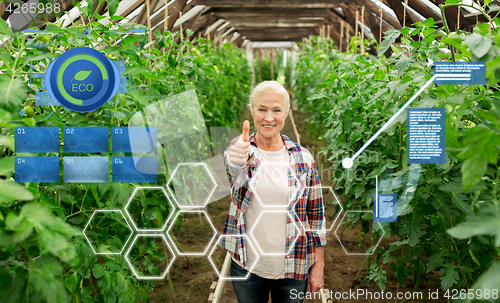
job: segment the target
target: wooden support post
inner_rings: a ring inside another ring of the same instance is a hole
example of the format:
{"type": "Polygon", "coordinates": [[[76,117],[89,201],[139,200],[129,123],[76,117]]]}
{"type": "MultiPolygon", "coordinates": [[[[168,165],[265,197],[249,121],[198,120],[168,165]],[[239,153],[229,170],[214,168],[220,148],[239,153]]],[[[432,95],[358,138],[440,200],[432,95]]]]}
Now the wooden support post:
{"type": "Polygon", "coordinates": [[[146,0],[147,16],[147,25],[149,30],[148,35],[148,42],[151,43],[152,41],[151,21],[150,8],[150,0],[146,0]]]}
{"type": "Polygon", "coordinates": [[[383,11],[380,7],[379,9],[380,13],[380,26],[379,24],[380,29],[379,34],[379,46],[380,48],[382,37],[382,31],[383,15],[383,11]]]}
{"type": "Polygon", "coordinates": [[[362,20],[361,29],[361,34],[360,45],[361,49],[360,50],[360,54],[363,55],[364,53],[364,16],[365,8],[366,7],[362,6],[361,13],[361,22],[362,20]]]}
{"type": "Polygon", "coordinates": [[[327,28],[327,41],[328,49],[330,48],[330,44],[331,30],[331,25],[328,25],[327,28]]]}
{"type": "Polygon", "coordinates": [[[273,56],[274,50],[275,49],[271,48],[270,57],[270,77],[271,79],[269,80],[274,80],[274,66],[273,62],[274,60],[273,56]]]}
{"type": "Polygon", "coordinates": [[[262,82],[262,60],[263,54],[262,49],[259,49],[259,83],[262,82]]]}
{"type": "Polygon", "coordinates": [[[354,31],[355,36],[358,36],[358,23],[359,17],[359,13],[356,9],[355,16],[355,21],[356,19],[355,27],[355,33],[354,31]]]}
{"type": "Polygon", "coordinates": [[[408,0],[405,0],[405,4],[403,14],[403,27],[405,27],[406,17],[407,14],[408,0]]]}
{"type": "Polygon", "coordinates": [[[290,65],[289,63],[290,74],[289,72],[290,77],[289,82],[290,80],[290,86],[289,90],[292,91],[293,81],[293,60],[294,50],[293,52],[291,47],[290,52],[290,65]]]}
{"type": "MultiPolygon", "coordinates": [[[[226,281],[226,279],[220,279],[220,277],[218,282],[213,282],[211,286],[210,285],[210,290],[215,289],[213,293],[211,293],[208,299],[208,302],[215,303],[219,303],[223,292],[224,285],[226,281]]],[[[223,277],[228,277],[230,273],[230,271],[231,257],[229,253],[227,253],[225,258],[223,264],[220,274],[223,277]]]]}
{"type": "Polygon", "coordinates": [[[182,12],[183,11],[179,12],[179,16],[180,28],[180,43],[182,43],[183,37],[182,22],[181,17],[182,19],[182,12]]]}
{"type": "Polygon", "coordinates": [[[340,52],[342,52],[342,43],[344,35],[344,21],[341,22],[340,38],[340,52]]]}

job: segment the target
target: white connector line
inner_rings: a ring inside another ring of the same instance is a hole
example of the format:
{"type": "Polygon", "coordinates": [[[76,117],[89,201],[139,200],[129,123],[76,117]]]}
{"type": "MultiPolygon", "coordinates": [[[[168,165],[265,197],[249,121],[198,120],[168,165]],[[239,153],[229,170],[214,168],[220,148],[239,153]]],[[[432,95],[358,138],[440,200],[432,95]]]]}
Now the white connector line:
{"type": "Polygon", "coordinates": [[[347,169],[351,168],[355,159],[383,132],[402,112],[422,93],[434,80],[438,76],[435,75],[425,83],[424,86],[419,89],[416,94],[412,96],[410,100],[394,115],[379,129],[379,131],[370,138],[352,158],[344,158],[342,162],[343,167],[347,169]]]}

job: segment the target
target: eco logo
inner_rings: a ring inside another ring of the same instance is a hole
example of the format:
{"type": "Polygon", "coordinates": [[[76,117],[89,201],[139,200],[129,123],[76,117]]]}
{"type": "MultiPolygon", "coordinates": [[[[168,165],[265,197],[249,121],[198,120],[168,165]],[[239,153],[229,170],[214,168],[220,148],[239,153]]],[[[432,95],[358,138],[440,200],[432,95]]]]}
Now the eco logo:
{"type": "Polygon", "coordinates": [[[79,47],[67,51],[51,63],[48,68],[45,75],[47,92],[56,100],[67,109],[78,112],[90,112],[99,108],[116,95],[120,85],[120,74],[116,65],[108,58],[98,51],[91,48],[79,47]]]}

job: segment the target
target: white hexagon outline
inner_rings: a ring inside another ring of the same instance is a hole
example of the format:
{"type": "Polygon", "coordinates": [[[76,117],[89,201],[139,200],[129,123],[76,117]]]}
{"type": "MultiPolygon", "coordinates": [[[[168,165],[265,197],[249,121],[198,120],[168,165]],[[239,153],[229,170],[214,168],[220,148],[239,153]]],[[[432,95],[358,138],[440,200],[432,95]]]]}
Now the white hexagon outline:
{"type": "Polygon", "coordinates": [[[134,233],[134,231],[123,214],[124,213],[120,210],[94,210],[94,212],[93,213],[82,232],[89,245],[93,251],[96,255],[115,255],[122,254],[123,251],[134,233]],[[123,246],[119,253],[97,253],[93,247],[85,232],[87,229],[94,216],[97,212],[118,212],[122,215],[124,220],[131,232],[123,246]]]}
{"type": "Polygon", "coordinates": [[[166,187],[170,194],[171,194],[174,201],[179,209],[205,208],[208,203],[217,186],[217,184],[215,180],[211,174],[206,164],[202,162],[198,162],[200,163],[178,163],[175,169],[166,185],[166,187]],[[184,205],[186,206],[180,205],[180,204],[177,200],[175,195],[171,190],[169,186],[178,169],[180,165],[187,165],[185,166],[194,165],[201,165],[204,167],[208,174],[214,185],[213,189],[212,190],[208,196],[203,206],[193,205],[184,205]]]}
{"type": "Polygon", "coordinates": [[[169,240],[174,244],[173,246],[178,256],[205,256],[205,255],[208,251],[212,243],[217,236],[217,231],[214,226],[208,214],[205,210],[184,210],[180,209],[176,214],[172,222],[175,222],[177,218],[180,213],[202,213],[207,217],[207,221],[208,221],[214,233],[207,245],[204,251],[205,252],[180,252],[175,244],[169,233],[171,229],[173,226],[173,224],[170,224],[165,232],[166,235],[169,240]]]}
{"type": "MultiPolygon", "coordinates": [[[[373,254],[380,243],[382,238],[385,233],[382,226],[379,222],[372,222],[374,223],[378,223],[382,232],[382,234],[379,239],[377,243],[371,253],[348,253],[340,239],[337,234],[337,231],[340,226],[340,223],[337,227],[334,232],[335,235],[337,239],[341,245],[344,251],[347,255],[365,255],[365,256],[369,255],[373,255],[373,254]]],[[[348,210],[350,211],[345,211],[344,215],[340,221],[341,222],[349,212],[354,212],[367,213],[371,212],[373,215],[373,211],[369,210],[348,210]]]]}
{"type": "MultiPolygon", "coordinates": [[[[302,187],[300,194],[298,192],[294,192],[296,197],[300,197],[303,193],[305,191],[305,187],[298,178],[296,174],[294,169],[291,167],[289,163],[262,163],[261,166],[264,165],[268,166],[269,165],[285,165],[291,170],[293,175],[300,187],[302,187]]],[[[297,200],[293,201],[288,201],[288,205],[266,205],[263,203],[261,201],[257,194],[257,193],[253,186],[251,182],[248,184],[255,195],[255,197],[262,207],[267,208],[279,208],[286,209],[290,206],[291,206],[293,202],[297,203],[297,200]]],[[[260,171],[260,167],[259,169],[254,177],[257,177],[260,171]]]]}
{"type": "MultiPolygon", "coordinates": [[[[280,213],[286,212],[287,214],[287,218],[290,216],[293,222],[293,218],[290,214],[288,210],[263,210],[259,215],[252,228],[249,234],[251,235],[253,239],[257,243],[255,243],[260,253],[265,256],[285,256],[289,254],[292,250],[296,243],[299,237],[300,236],[296,236],[288,251],[284,253],[263,253],[261,249],[258,244],[258,243],[253,235],[253,231],[257,225],[263,213],[271,213],[275,212],[280,213]]],[[[300,230],[295,221],[294,223],[298,234],[300,234],[300,230]]]]}
{"type": "Polygon", "coordinates": [[[126,205],[125,204],[124,210],[131,222],[136,231],[141,232],[160,232],[165,229],[171,218],[174,214],[176,209],[175,205],[172,203],[167,193],[163,187],[136,187],[132,195],[126,205]],[[136,193],[138,189],[160,189],[162,190],[164,195],[174,211],[172,211],[165,221],[164,225],[159,229],[141,229],[137,227],[136,222],[135,222],[130,214],[127,209],[136,193]]]}
{"type": "Polygon", "coordinates": [[[224,280],[246,280],[250,276],[252,269],[255,267],[260,257],[257,253],[257,259],[253,262],[252,266],[248,271],[247,275],[244,277],[222,277],[219,271],[216,267],[215,264],[212,259],[211,256],[217,247],[219,242],[222,237],[243,237],[247,239],[247,243],[255,250],[255,249],[250,238],[246,235],[220,235],[214,246],[208,255],[208,259],[217,275],[218,275],[219,279],[224,280]]]}
{"type": "Polygon", "coordinates": [[[169,245],[167,240],[163,234],[137,234],[129,248],[125,254],[125,259],[127,262],[131,270],[135,276],[138,280],[160,280],[164,279],[177,257],[174,252],[169,245]],[[129,255],[135,243],[139,237],[162,237],[171,253],[173,257],[170,261],[161,277],[159,276],[139,276],[136,272],[133,265],[131,263],[129,259],[129,255]]]}
{"type": "MultiPolygon", "coordinates": [[[[335,219],[330,227],[330,228],[323,230],[310,229],[309,226],[305,227],[303,223],[300,219],[298,220],[300,224],[304,229],[305,231],[318,232],[330,232],[337,222],[337,221],[340,216],[340,215],[344,210],[338,198],[333,190],[330,186],[306,186],[305,188],[306,192],[308,188],[314,188],[318,187],[321,189],[326,188],[330,189],[330,190],[334,196],[335,199],[340,207],[340,210],[335,219]]],[[[296,217],[299,218],[299,217],[296,211],[295,212],[296,204],[293,208],[293,212],[294,212],[296,217]]],[[[324,202],[323,204],[323,214],[324,212],[324,202]]]]}

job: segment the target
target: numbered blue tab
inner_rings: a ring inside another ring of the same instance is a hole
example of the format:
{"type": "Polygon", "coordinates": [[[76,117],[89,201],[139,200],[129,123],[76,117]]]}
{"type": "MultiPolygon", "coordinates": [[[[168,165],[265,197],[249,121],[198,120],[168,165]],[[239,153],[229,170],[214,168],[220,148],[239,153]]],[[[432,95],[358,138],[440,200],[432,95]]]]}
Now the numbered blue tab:
{"type": "Polygon", "coordinates": [[[108,127],[64,127],[64,152],[77,153],[100,153],[109,152],[109,131],[108,127]]]}
{"type": "Polygon", "coordinates": [[[112,127],[112,151],[122,153],[156,153],[157,137],[157,127],[112,127]]]}
{"type": "Polygon", "coordinates": [[[108,165],[108,157],[63,157],[64,173],[64,182],[73,183],[102,183],[109,182],[108,165]]]}
{"type": "Polygon", "coordinates": [[[148,183],[157,183],[157,157],[112,157],[112,182],[148,183]],[[147,174],[140,172],[143,171],[154,172],[154,174],[147,174]]]}
{"type": "Polygon", "coordinates": [[[54,152],[59,153],[60,140],[59,127],[15,127],[15,151],[19,153],[23,153],[54,152]]]}
{"type": "Polygon", "coordinates": [[[485,62],[434,62],[434,73],[436,77],[433,84],[440,85],[452,85],[482,85],[486,84],[486,71],[485,62]]]}
{"type": "Polygon", "coordinates": [[[377,194],[379,195],[374,194],[373,197],[374,213],[374,217],[373,222],[397,222],[397,194],[377,194]],[[378,196],[378,201],[376,201],[376,196],[378,196]]]}
{"type": "Polygon", "coordinates": [[[15,157],[15,182],[45,182],[49,183],[56,182],[60,182],[60,157],[15,157]]]}

